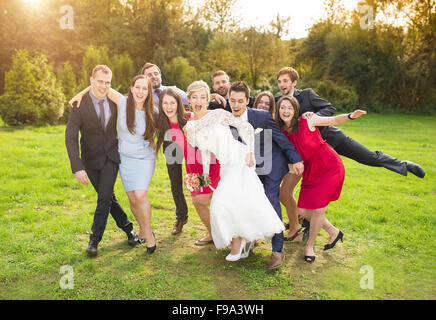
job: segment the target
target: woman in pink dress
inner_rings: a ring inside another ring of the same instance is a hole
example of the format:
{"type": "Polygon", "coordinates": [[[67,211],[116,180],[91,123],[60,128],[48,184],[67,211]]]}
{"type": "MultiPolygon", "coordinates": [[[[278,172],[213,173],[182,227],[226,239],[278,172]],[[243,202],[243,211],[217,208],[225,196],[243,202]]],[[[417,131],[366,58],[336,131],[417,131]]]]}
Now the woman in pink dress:
{"type": "Polygon", "coordinates": [[[293,97],[285,96],[278,101],[277,107],[276,120],[279,126],[290,141],[295,145],[296,149],[304,161],[304,170],[298,202],[298,215],[302,218],[309,220],[311,224],[309,238],[306,245],[305,261],[310,262],[315,261],[314,245],[315,239],[322,227],[329,233],[330,238],[328,243],[324,247],[324,251],[333,248],[338,240],[343,240],[343,233],[329,222],[325,216],[326,207],[330,202],[338,199],[342,190],[345,174],[344,166],[338,154],[322,139],[317,126],[323,126],[336,125],[357,118],[366,113],[366,111],[357,110],[352,113],[331,117],[321,117],[313,113],[306,113],[302,117],[298,101],[293,97]]]}
{"type": "MultiPolygon", "coordinates": [[[[162,91],[159,101],[159,114],[157,122],[158,136],[157,134],[156,156],[164,141],[174,141],[180,146],[184,153],[185,165],[187,173],[203,174],[203,165],[200,151],[193,148],[188,144],[182,130],[191,116],[190,112],[185,111],[181,98],[174,89],[168,88],[162,91]]],[[[220,178],[220,165],[217,159],[212,154],[209,174],[210,184],[199,189],[201,190],[191,191],[191,195],[193,204],[202,221],[207,228],[208,232],[207,236],[195,242],[196,245],[205,245],[213,242],[211,232],[209,207],[213,192],[217,186],[220,178]]],[[[171,159],[172,148],[166,148],[166,160],[171,159]]]]}

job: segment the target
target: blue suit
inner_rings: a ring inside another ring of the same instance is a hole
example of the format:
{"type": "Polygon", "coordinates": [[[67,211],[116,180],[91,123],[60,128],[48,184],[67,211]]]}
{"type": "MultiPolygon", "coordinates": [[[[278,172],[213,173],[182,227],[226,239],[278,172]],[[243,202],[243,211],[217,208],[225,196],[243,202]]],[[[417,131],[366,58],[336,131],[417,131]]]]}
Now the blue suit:
{"type": "MultiPolygon", "coordinates": [[[[282,219],[282,215],[280,201],[280,185],[283,178],[289,171],[288,163],[292,164],[303,161],[293,145],[282,132],[268,111],[249,108],[247,109],[248,122],[254,127],[255,131],[259,128],[263,130],[255,135],[255,146],[256,172],[264,186],[265,193],[280,219],[282,219]]],[[[281,252],[283,247],[283,233],[275,235],[272,239],[272,251],[281,252]]],[[[233,135],[239,140],[241,140],[234,127],[232,130],[233,135]]]]}

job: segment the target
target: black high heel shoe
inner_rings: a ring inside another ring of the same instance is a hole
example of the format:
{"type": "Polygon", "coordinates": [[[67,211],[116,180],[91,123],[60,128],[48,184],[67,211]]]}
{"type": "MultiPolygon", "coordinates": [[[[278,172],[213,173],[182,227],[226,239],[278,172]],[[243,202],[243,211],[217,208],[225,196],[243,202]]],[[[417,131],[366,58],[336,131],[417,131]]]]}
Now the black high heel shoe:
{"type": "Polygon", "coordinates": [[[342,240],[340,241],[343,242],[343,235],[344,235],[342,231],[339,231],[338,235],[334,241],[330,244],[326,244],[324,247],[324,250],[328,250],[334,248],[338,240],[342,240]]]}
{"type": "MultiPolygon", "coordinates": [[[[156,244],[152,247],[148,247],[147,245],[146,249],[147,247],[147,253],[152,254],[156,249],[156,244]]],[[[152,233],[155,240],[156,241],[155,235],[153,231],[152,233]]]]}
{"type": "Polygon", "coordinates": [[[302,228],[298,229],[291,237],[284,237],[284,241],[291,241],[295,240],[296,237],[299,236],[302,230],[302,228]]]}

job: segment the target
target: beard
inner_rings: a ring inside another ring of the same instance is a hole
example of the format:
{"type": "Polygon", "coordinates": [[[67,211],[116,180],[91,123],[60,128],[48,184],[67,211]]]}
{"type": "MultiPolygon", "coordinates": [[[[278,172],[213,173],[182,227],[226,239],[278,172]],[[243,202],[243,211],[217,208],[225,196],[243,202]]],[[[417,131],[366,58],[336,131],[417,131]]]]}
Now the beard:
{"type": "Polygon", "coordinates": [[[229,89],[227,88],[218,88],[218,90],[216,92],[220,95],[224,97],[226,97],[228,93],[229,89]]]}

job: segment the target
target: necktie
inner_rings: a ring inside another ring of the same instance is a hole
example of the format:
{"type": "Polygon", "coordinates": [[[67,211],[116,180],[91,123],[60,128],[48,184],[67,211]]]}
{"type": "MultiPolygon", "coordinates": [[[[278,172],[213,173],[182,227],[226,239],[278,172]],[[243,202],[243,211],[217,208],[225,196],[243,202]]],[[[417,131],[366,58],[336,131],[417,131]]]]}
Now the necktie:
{"type": "Polygon", "coordinates": [[[104,131],[105,129],[105,115],[103,103],[105,102],[103,100],[99,100],[98,105],[99,103],[100,117],[100,122],[103,129],[104,131]]]}
{"type": "Polygon", "coordinates": [[[155,91],[159,99],[159,97],[162,91],[161,89],[156,89],[155,91]]]}

